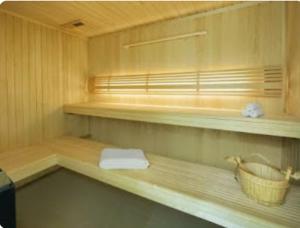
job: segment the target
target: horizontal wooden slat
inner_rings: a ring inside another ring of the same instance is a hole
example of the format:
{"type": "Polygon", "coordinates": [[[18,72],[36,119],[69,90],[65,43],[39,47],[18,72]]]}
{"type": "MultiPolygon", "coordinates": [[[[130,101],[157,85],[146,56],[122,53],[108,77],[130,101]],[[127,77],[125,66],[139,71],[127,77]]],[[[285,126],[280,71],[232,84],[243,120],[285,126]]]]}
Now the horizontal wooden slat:
{"type": "Polygon", "coordinates": [[[282,84],[283,78],[281,66],[264,66],[266,67],[243,69],[233,69],[191,72],[172,73],[152,74],[131,75],[99,76],[91,78],[91,92],[95,94],[149,94],[172,95],[180,94],[195,95],[204,95],[249,96],[261,96],[280,97],[282,93],[282,84]]]}
{"type": "MultiPolygon", "coordinates": [[[[190,3],[191,2],[146,2],[130,1],[126,2],[100,1],[47,1],[31,2],[20,1],[16,2],[6,1],[0,6],[1,9],[12,12],[39,22],[55,27],[59,27],[67,31],[69,31],[87,36],[93,36],[139,25],[147,24],[166,19],[174,18],[190,14],[198,13],[197,16],[204,16],[200,12],[208,13],[205,11],[210,11],[210,15],[234,10],[251,6],[256,4],[228,2],[202,2],[202,1],[190,3]],[[71,23],[79,19],[85,25],[78,27],[70,26],[71,23]],[[216,10],[224,7],[224,9],[216,10]]],[[[136,43],[141,41],[137,40],[136,43]]]]}
{"type": "Polygon", "coordinates": [[[94,102],[96,103],[86,103],[67,105],[64,106],[65,113],[91,116],[108,118],[129,120],[136,121],[183,126],[204,128],[229,131],[268,135],[285,137],[300,138],[300,120],[289,116],[271,117],[265,117],[256,119],[241,117],[239,112],[209,110],[204,110],[200,108],[174,107],[147,105],[133,105],[101,103],[94,102]]]}
{"type": "Polygon", "coordinates": [[[107,145],[97,142],[70,137],[64,137],[54,140],[49,140],[41,144],[16,150],[6,152],[0,155],[0,164],[14,182],[19,182],[55,165],[61,166],[97,180],[154,201],[181,211],[226,227],[298,227],[300,220],[299,216],[300,206],[300,188],[292,185],[284,204],[278,207],[268,207],[261,205],[250,199],[242,192],[239,185],[233,178],[233,172],[223,169],[181,161],[151,154],[146,154],[150,164],[149,168],[145,170],[102,170],[97,166],[101,151],[106,147],[110,147],[113,145],[107,145]]]}

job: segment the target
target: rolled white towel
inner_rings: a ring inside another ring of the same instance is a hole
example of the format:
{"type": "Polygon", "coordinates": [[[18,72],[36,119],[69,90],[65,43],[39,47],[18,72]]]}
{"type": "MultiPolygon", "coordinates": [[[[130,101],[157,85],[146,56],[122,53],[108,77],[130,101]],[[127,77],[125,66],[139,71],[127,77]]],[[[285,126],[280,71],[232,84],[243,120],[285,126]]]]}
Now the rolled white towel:
{"type": "Polygon", "coordinates": [[[242,111],[242,115],[246,117],[257,118],[264,115],[262,108],[259,104],[255,103],[249,103],[242,111]]]}
{"type": "Polygon", "coordinates": [[[99,164],[100,167],[104,169],[146,169],[149,165],[149,163],[145,156],[143,151],[139,149],[126,149],[110,148],[106,148],[102,150],[101,157],[99,164]]]}

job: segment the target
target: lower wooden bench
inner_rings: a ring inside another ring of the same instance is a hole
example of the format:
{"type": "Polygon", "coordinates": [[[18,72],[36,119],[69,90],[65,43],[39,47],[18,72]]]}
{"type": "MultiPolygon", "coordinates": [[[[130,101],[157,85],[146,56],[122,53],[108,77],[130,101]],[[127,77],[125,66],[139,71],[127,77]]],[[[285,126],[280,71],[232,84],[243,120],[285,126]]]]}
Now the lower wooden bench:
{"type": "Polygon", "coordinates": [[[268,207],[260,205],[249,199],[241,192],[240,187],[233,177],[233,173],[226,170],[172,159],[150,154],[146,154],[151,164],[147,170],[103,170],[98,167],[99,158],[102,148],[109,146],[98,142],[70,137],[63,137],[58,139],[48,141],[42,144],[0,153],[0,167],[5,170],[12,179],[17,183],[36,174],[52,167],[59,166],[69,169],[100,181],[151,200],[223,226],[234,227],[300,227],[300,187],[292,186],[286,200],[285,204],[279,207],[268,207]]]}

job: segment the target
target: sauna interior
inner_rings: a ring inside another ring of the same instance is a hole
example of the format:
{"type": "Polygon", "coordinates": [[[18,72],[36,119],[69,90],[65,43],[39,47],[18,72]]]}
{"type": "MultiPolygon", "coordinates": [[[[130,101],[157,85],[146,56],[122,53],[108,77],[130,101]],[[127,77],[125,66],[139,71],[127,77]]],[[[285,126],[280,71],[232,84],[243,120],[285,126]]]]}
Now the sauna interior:
{"type": "Polygon", "coordinates": [[[0,6],[0,169],[0,228],[76,228],[163,227],[300,227],[300,183],[286,176],[296,177],[300,166],[300,2],[208,2],[202,1],[163,2],[155,1],[109,2],[93,1],[41,2],[5,1],[0,6]],[[251,183],[243,181],[242,170],[253,163],[271,167],[272,172],[286,171],[284,178],[273,182],[286,184],[284,198],[280,205],[266,205],[248,195],[245,190],[253,192],[265,202],[269,196],[262,186],[266,181],[248,169],[251,183]],[[140,159],[121,158],[129,151],[141,155],[140,159]],[[110,153],[120,154],[114,160],[104,159],[110,153]]]}

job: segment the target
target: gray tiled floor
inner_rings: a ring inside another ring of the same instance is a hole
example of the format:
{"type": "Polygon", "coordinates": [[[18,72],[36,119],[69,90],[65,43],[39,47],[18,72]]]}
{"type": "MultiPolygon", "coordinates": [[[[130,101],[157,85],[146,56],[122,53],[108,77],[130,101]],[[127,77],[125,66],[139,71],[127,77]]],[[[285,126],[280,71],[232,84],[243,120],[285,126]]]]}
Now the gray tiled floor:
{"type": "Polygon", "coordinates": [[[170,227],[175,228],[216,227],[216,225],[207,222],[161,205],[109,186],[67,170],[62,169],[21,188],[17,192],[17,218],[18,228],[120,228],[118,227],[126,228],[166,228],[170,227]]]}

